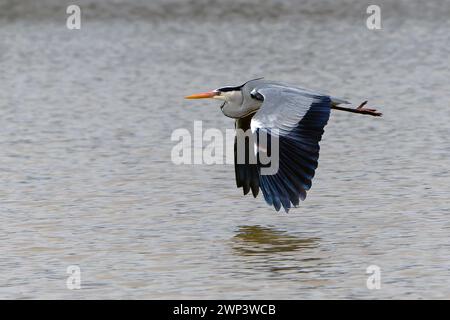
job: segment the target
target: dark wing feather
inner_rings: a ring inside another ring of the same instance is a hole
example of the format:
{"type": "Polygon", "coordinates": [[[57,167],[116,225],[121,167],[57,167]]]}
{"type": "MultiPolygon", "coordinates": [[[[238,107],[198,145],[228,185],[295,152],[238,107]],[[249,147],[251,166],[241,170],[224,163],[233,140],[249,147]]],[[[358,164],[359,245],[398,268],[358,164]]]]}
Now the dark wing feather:
{"type": "MultiPolygon", "coordinates": [[[[267,203],[274,206],[277,212],[282,206],[287,213],[292,206],[298,206],[300,200],[304,200],[306,196],[306,191],[310,189],[312,180],[318,165],[319,151],[319,144],[330,114],[331,98],[327,96],[289,87],[275,86],[270,86],[265,88],[255,89],[252,94],[258,93],[263,97],[264,101],[260,109],[253,117],[250,125],[254,133],[258,136],[262,133],[275,138],[279,146],[279,160],[278,171],[271,175],[266,175],[260,170],[259,184],[267,203]]],[[[260,169],[264,166],[258,165],[260,169]]]]}
{"type": "MultiPolygon", "coordinates": [[[[238,163],[237,158],[237,136],[235,136],[234,147],[234,157],[235,169],[236,183],[238,188],[242,187],[244,195],[245,195],[251,190],[254,197],[258,196],[259,190],[259,167],[257,163],[251,163],[249,159],[250,159],[250,153],[254,153],[254,146],[252,142],[247,139],[245,141],[245,163],[238,163]]],[[[242,132],[247,132],[250,128],[251,119],[254,114],[248,116],[237,120],[235,125],[236,129],[242,129],[242,132]]],[[[240,131],[237,131],[238,136],[240,131]]]]}

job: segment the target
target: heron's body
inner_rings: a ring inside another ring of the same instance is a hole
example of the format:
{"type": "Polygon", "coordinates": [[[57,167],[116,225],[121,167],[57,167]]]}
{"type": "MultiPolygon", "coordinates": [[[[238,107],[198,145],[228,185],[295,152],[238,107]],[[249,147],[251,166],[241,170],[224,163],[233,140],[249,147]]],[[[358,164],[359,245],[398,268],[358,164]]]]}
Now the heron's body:
{"type": "Polygon", "coordinates": [[[304,200],[309,189],[317,167],[320,149],[319,144],[326,125],[329,119],[331,109],[335,109],[379,116],[376,110],[363,108],[364,104],[355,109],[346,108],[338,105],[348,103],[344,100],[304,88],[292,86],[284,83],[259,79],[255,79],[236,87],[223,87],[207,93],[186,97],[191,99],[202,98],[213,98],[223,100],[221,108],[224,115],[235,119],[236,132],[235,147],[235,171],[237,187],[242,188],[245,195],[251,191],[255,198],[261,190],[267,203],[274,206],[277,212],[282,206],[287,213],[292,206],[298,206],[300,200],[304,200]],[[258,157],[263,154],[270,155],[275,148],[269,143],[263,144],[259,137],[263,134],[271,141],[277,141],[277,171],[271,174],[262,174],[265,166],[258,157]],[[244,151],[245,155],[240,155],[237,141],[241,133],[250,131],[255,136],[254,143],[246,142],[244,151]],[[257,161],[249,161],[251,153],[258,155],[257,161]]]}

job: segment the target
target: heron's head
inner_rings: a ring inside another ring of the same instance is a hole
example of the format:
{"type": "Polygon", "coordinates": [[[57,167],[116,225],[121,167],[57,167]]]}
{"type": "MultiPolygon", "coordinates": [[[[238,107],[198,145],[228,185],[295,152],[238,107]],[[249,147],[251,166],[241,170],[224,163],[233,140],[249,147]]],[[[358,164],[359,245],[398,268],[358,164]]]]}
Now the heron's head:
{"type": "Polygon", "coordinates": [[[242,86],[234,87],[228,86],[224,87],[218,88],[212,91],[186,96],[185,99],[215,99],[225,101],[226,103],[237,104],[241,104],[243,99],[242,86]]]}
{"type": "Polygon", "coordinates": [[[228,86],[219,88],[209,92],[196,94],[185,97],[187,99],[203,99],[207,98],[220,100],[224,101],[221,107],[223,114],[232,118],[241,118],[257,110],[260,106],[261,102],[252,98],[250,92],[253,87],[254,81],[262,79],[261,77],[257,79],[251,80],[239,86],[228,86]]]}

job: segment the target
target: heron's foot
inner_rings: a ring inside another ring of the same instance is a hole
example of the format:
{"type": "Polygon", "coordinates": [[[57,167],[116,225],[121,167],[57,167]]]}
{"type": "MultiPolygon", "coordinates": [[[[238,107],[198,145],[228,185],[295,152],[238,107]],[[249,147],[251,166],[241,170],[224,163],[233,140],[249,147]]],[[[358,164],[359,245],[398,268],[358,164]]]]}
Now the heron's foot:
{"type": "Polygon", "coordinates": [[[363,107],[367,104],[368,101],[363,101],[355,110],[355,112],[358,113],[365,114],[373,116],[382,116],[382,113],[377,111],[376,109],[367,108],[363,107]]]}

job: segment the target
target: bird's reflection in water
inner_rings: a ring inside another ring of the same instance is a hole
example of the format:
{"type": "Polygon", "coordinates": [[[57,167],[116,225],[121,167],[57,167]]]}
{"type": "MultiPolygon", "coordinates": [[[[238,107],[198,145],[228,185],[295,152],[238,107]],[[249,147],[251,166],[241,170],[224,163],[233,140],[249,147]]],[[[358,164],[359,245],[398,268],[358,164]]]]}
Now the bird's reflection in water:
{"type": "Polygon", "coordinates": [[[291,235],[284,231],[277,230],[273,228],[256,225],[254,226],[240,226],[234,238],[234,249],[241,255],[253,255],[277,253],[290,252],[304,249],[318,247],[320,238],[310,238],[312,237],[302,238],[291,235]]]}
{"type": "Polygon", "coordinates": [[[257,269],[262,268],[269,271],[278,273],[281,272],[309,272],[309,268],[315,266],[320,258],[317,257],[315,248],[319,247],[320,242],[320,238],[295,236],[274,228],[256,225],[254,226],[240,226],[236,234],[233,238],[233,243],[232,245],[233,251],[245,261],[250,263],[253,269],[257,269]]]}

